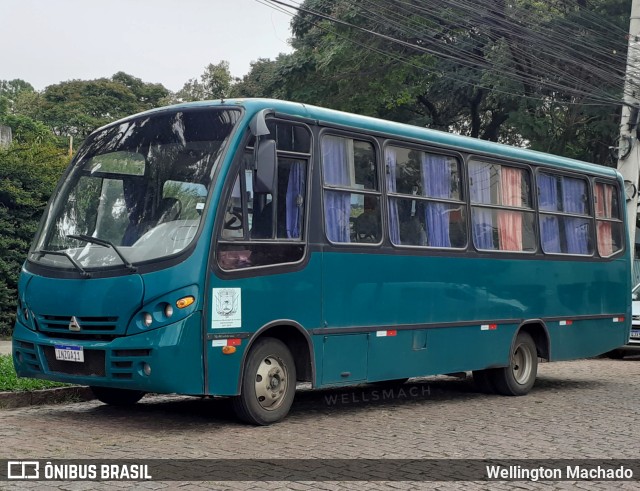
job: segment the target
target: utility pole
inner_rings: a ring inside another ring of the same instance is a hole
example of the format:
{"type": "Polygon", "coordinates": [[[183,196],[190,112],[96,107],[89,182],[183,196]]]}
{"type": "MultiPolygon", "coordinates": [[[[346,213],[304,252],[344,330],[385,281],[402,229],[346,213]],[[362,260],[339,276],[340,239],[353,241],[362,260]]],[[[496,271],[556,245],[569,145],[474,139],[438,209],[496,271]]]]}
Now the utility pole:
{"type": "Polygon", "coordinates": [[[618,147],[618,154],[619,158],[617,166],[625,181],[626,209],[630,235],[629,242],[633,257],[635,257],[635,239],[638,198],[638,183],[640,175],[640,145],[638,145],[638,136],[640,112],[640,0],[632,0],[628,44],[627,64],[624,91],[624,104],[622,112],[620,135],[618,147]]]}

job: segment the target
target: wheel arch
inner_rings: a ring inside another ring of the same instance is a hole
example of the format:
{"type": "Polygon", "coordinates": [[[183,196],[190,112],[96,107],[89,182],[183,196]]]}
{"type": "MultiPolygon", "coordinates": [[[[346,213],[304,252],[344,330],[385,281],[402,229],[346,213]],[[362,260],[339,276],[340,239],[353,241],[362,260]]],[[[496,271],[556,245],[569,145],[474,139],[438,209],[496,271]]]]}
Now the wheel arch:
{"type": "Polygon", "coordinates": [[[535,344],[538,357],[551,362],[551,342],[548,330],[545,322],[541,319],[530,319],[522,322],[514,334],[512,341],[512,348],[515,344],[516,338],[520,332],[527,332],[533,339],[535,344]]]}
{"type": "Polygon", "coordinates": [[[252,335],[243,354],[240,370],[240,376],[238,380],[238,393],[240,392],[246,364],[246,358],[255,342],[266,337],[271,337],[279,340],[285,344],[291,353],[294,360],[296,369],[297,381],[311,382],[315,387],[315,360],[312,341],[308,332],[296,321],[285,319],[273,321],[263,326],[252,335]]]}

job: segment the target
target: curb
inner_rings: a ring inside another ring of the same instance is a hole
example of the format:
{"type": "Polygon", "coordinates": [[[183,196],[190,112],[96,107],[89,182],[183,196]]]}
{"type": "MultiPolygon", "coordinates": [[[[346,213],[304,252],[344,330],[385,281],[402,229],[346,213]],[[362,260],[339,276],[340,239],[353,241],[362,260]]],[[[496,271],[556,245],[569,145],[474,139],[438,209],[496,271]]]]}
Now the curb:
{"type": "Polygon", "coordinates": [[[90,401],[96,399],[89,387],[83,386],[76,386],[74,387],[65,387],[28,391],[0,392],[0,409],[10,409],[36,405],[56,404],[65,403],[90,401]]]}

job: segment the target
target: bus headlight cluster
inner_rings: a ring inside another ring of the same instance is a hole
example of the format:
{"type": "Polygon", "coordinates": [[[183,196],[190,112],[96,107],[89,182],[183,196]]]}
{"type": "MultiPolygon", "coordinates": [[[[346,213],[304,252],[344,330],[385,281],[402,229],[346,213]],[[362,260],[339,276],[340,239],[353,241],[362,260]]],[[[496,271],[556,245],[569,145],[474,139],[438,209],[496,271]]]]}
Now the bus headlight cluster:
{"type": "Polygon", "coordinates": [[[133,323],[137,331],[159,328],[182,320],[191,314],[196,308],[196,295],[190,294],[194,289],[192,288],[185,288],[178,291],[150,301],[144,305],[134,318],[133,323]]]}

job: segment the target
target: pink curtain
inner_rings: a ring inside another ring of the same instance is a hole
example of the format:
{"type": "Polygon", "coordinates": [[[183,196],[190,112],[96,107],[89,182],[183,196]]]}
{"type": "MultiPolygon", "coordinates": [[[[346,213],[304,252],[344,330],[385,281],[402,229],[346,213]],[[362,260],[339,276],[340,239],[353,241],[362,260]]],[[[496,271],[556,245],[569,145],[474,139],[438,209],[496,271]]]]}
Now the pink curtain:
{"type": "MultiPolygon", "coordinates": [[[[598,183],[596,186],[596,218],[612,218],[612,207],[613,187],[608,185],[598,183]]],[[[597,241],[599,254],[606,257],[613,254],[612,226],[611,222],[607,222],[599,220],[597,222],[597,241]]]]}
{"type": "MultiPolygon", "coordinates": [[[[523,247],[522,224],[522,212],[502,210],[498,212],[498,226],[500,246],[500,250],[518,251],[522,251],[523,247]]],[[[521,170],[505,167],[501,167],[501,178],[500,176],[502,205],[522,207],[521,175],[521,170]]]]}

